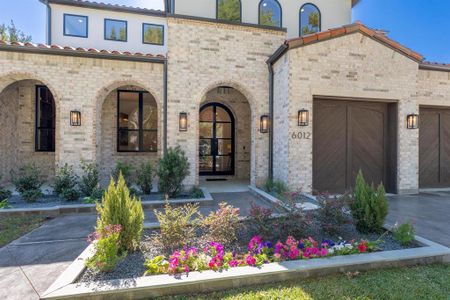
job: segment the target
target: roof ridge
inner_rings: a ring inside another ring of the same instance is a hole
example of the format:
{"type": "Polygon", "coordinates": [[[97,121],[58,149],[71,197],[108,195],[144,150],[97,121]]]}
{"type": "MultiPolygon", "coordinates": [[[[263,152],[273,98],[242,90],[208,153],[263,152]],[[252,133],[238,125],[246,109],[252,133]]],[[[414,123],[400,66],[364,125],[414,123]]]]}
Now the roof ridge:
{"type": "Polygon", "coordinates": [[[386,35],[368,27],[359,21],[340,27],[329,29],[325,31],[310,34],[291,39],[286,40],[285,43],[290,49],[313,43],[356,32],[360,32],[382,43],[386,44],[391,47],[412,59],[418,62],[423,62],[424,58],[421,54],[406,47],[395,41],[391,39],[386,35]]]}

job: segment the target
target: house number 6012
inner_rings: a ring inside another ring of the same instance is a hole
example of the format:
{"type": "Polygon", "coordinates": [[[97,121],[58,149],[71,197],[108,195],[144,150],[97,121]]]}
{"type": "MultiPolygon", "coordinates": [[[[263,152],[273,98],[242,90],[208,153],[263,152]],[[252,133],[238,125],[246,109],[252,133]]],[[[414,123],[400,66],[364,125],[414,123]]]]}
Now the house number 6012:
{"type": "Polygon", "coordinates": [[[292,133],[292,139],[311,139],[311,133],[309,132],[296,132],[292,133]]]}

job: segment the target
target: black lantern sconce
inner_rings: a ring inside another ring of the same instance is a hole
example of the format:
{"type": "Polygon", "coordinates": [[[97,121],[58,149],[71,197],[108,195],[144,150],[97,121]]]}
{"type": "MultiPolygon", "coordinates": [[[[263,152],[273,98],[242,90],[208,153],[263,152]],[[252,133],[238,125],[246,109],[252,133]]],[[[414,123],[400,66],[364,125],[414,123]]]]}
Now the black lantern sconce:
{"type": "Polygon", "coordinates": [[[187,131],[188,125],[188,117],[187,113],[183,112],[181,112],[179,116],[179,131],[187,131]]]}
{"type": "Polygon", "coordinates": [[[309,111],[305,109],[302,109],[298,111],[298,126],[309,126],[309,111]]]}
{"type": "Polygon", "coordinates": [[[407,116],[407,129],[418,129],[419,125],[419,115],[417,114],[411,114],[407,116]]]}
{"type": "Polygon", "coordinates": [[[267,115],[262,115],[260,121],[260,132],[263,133],[268,133],[269,129],[269,116],[267,115]]]}
{"type": "Polygon", "coordinates": [[[81,126],[81,112],[79,111],[71,111],[70,114],[70,125],[73,126],[81,126]]]}

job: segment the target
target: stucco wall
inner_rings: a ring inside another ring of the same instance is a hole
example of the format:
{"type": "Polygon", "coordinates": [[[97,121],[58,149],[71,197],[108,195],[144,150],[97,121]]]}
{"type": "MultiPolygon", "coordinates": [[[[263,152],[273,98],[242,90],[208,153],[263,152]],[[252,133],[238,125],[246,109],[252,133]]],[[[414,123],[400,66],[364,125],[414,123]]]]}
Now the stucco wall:
{"type": "Polygon", "coordinates": [[[215,87],[224,85],[233,87],[243,94],[250,104],[251,114],[251,123],[250,127],[252,143],[251,150],[251,183],[256,184],[264,181],[268,174],[268,134],[259,133],[259,116],[269,112],[268,101],[268,70],[265,61],[277,48],[284,41],[284,34],[279,32],[232,25],[228,25],[174,18],[168,18],[168,24],[170,32],[168,46],[169,72],[168,77],[169,119],[177,120],[180,112],[187,112],[189,116],[189,127],[187,132],[179,132],[178,122],[168,122],[168,146],[180,145],[186,152],[191,162],[191,174],[186,181],[187,186],[198,183],[198,120],[200,104],[204,101],[206,94],[215,87]]]}
{"type": "MultiPolygon", "coordinates": [[[[289,54],[289,135],[299,131],[311,133],[314,125],[312,106],[314,96],[348,97],[366,100],[385,100],[398,102],[398,162],[397,183],[399,192],[413,192],[418,190],[418,130],[406,130],[405,117],[411,113],[418,113],[418,106],[416,94],[416,82],[418,74],[418,63],[360,33],[355,33],[349,35],[291,50],[289,54]],[[310,110],[311,123],[309,127],[301,128],[297,126],[297,111],[303,108],[310,110]]],[[[304,188],[307,192],[312,190],[312,145],[314,137],[311,139],[289,139],[289,154],[287,159],[289,163],[289,186],[296,188],[304,188]]]]}
{"type": "MultiPolygon", "coordinates": [[[[320,10],[322,18],[322,31],[351,23],[351,16],[352,10],[351,0],[313,0],[309,1],[293,0],[279,0],[282,10],[282,27],[287,28],[289,38],[295,37],[299,37],[299,15],[300,9],[304,4],[309,3],[315,4],[320,10]]],[[[175,0],[175,13],[185,15],[216,19],[216,0],[175,0]]],[[[242,10],[242,23],[258,24],[259,8],[259,4],[261,0],[241,0],[242,10]]]]}
{"type": "Polygon", "coordinates": [[[111,50],[126,51],[157,54],[165,54],[167,50],[167,26],[165,17],[152,16],[96,9],[64,5],[52,4],[52,20],[51,24],[52,38],[52,44],[57,44],[63,46],[81,47],[111,50]],[[63,34],[64,22],[63,14],[70,14],[88,16],[88,38],[66,36],[63,34]],[[127,31],[128,29],[127,42],[104,40],[104,19],[110,19],[123,20],[128,22],[127,31]],[[142,40],[143,34],[143,23],[157,24],[165,26],[165,42],[163,46],[157,45],[144,44],[142,40]]]}

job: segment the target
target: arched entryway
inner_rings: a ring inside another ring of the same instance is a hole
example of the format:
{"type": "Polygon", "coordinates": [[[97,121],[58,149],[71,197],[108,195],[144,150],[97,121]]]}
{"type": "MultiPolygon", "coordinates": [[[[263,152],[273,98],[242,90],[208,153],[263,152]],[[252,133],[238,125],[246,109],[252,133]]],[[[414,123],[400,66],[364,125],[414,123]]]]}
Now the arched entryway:
{"type": "Polygon", "coordinates": [[[229,108],[223,104],[216,102],[204,104],[200,109],[199,126],[200,130],[199,145],[199,165],[200,175],[235,175],[235,135],[234,131],[235,125],[235,121],[232,113],[229,108]]]}

